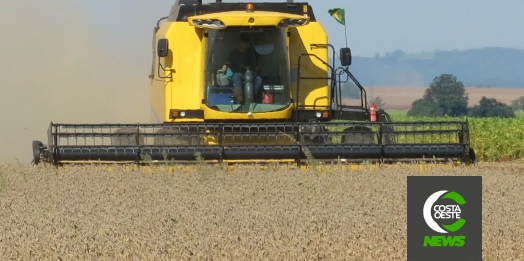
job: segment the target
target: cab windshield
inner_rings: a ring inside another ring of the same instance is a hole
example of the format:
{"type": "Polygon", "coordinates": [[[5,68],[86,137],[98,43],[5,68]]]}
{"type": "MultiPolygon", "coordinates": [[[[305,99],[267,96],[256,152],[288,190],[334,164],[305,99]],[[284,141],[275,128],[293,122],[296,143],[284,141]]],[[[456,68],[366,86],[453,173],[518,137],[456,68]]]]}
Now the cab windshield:
{"type": "Polygon", "coordinates": [[[242,28],[208,29],[206,60],[206,81],[205,96],[206,105],[215,110],[225,112],[268,112],[281,110],[287,107],[290,101],[290,87],[288,65],[288,56],[285,39],[285,30],[274,27],[268,28],[242,28]]]}

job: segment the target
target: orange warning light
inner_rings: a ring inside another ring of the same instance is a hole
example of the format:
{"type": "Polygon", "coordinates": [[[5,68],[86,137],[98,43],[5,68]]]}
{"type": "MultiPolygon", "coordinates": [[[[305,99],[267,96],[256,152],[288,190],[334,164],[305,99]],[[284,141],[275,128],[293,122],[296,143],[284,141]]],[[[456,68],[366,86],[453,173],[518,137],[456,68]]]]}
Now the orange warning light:
{"type": "Polygon", "coordinates": [[[252,3],[248,3],[246,6],[246,12],[253,12],[254,10],[253,4],[252,3]]]}

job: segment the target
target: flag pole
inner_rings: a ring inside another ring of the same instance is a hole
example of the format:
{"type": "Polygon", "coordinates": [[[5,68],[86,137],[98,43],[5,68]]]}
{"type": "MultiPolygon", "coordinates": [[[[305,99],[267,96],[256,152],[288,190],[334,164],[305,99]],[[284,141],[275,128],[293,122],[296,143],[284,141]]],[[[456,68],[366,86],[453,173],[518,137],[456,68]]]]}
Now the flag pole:
{"type": "Polygon", "coordinates": [[[345,45],[346,49],[348,47],[347,32],[346,23],[344,23],[345,36],[345,40],[346,46],[345,45]]]}

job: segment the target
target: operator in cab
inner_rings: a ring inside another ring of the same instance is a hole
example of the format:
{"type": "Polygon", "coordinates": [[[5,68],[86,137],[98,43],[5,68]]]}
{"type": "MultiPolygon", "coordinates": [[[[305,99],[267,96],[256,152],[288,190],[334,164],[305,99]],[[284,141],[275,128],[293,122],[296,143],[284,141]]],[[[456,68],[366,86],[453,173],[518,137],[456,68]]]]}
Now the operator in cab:
{"type": "Polygon", "coordinates": [[[243,90],[244,76],[248,68],[252,71],[254,78],[254,100],[259,101],[261,96],[262,78],[257,74],[260,72],[259,61],[260,56],[250,45],[250,39],[241,35],[238,42],[238,48],[231,51],[227,63],[223,65],[222,69],[226,70],[228,66],[233,73],[233,95],[238,104],[243,102],[243,90]]]}

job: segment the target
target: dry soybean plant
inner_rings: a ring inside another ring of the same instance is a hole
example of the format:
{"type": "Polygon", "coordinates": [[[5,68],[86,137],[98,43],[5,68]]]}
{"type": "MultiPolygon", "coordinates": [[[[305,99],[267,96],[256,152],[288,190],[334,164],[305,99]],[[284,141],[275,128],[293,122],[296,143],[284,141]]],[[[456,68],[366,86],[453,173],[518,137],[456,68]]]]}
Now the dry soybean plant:
{"type": "Polygon", "coordinates": [[[101,167],[95,166],[58,168],[38,166],[0,165],[0,176],[5,182],[0,197],[0,229],[6,233],[0,233],[0,260],[84,260],[88,259],[105,260],[207,260],[211,259],[240,260],[405,260],[406,230],[406,177],[412,175],[483,175],[483,195],[483,251],[485,260],[518,260],[524,249],[524,230],[521,226],[524,209],[519,203],[523,201],[524,164],[481,163],[473,167],[458,167],[397,165],[378,169],[364,168],[357,170],[325,169],[318,175],[298,169],[260,170],[258,166],[237,167],[226,170],[215,168],[212,178],[204,180],[192,171],[163,171],[168,167],[101,167]]]}

